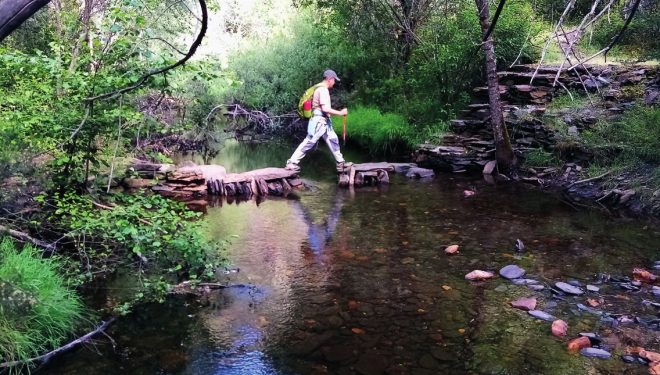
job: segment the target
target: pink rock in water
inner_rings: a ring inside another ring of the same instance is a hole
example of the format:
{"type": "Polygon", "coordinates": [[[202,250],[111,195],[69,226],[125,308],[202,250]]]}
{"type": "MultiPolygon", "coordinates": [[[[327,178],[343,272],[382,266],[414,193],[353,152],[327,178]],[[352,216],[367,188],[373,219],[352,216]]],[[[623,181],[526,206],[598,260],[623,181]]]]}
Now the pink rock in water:
{"type": "Polygon", "coordinates": [[[479,270],[475,270],[465,275],[465,279],[472,281],[478,281],[490,279],[494,277],[494,274],[491,272],[479,270]]]}
{"type": "Polygon", "coordinates": [[[521,298],[517,300],[510,302],[510,303],[512,307],[520,309],[526,311],[534,310],[536,306],[537,302],[536,298],[534,297],[529,297],[527,298],[521,298]]]}
{"type": "Polygon", "coordinates": [[[476,194],[475,191],[469,190],[464,190],[463,192],[463,196],[467,198],[468,197],[470,197],[476,194]]]}
{"type": "Polygon", "coordinates": [[[459,246],[457,245],[450,245],[452,246],[448,246],[445,250],[445,253],[450,255],[457,254],[459,251],[459,246]]]}
{"type": "Polygon", "coordinates": [[[561,320],[556,320],[552,323],[551,330],[553,335],[559,337],[563,337],[567,335],[568,325],[565,321],[561,320]]]}

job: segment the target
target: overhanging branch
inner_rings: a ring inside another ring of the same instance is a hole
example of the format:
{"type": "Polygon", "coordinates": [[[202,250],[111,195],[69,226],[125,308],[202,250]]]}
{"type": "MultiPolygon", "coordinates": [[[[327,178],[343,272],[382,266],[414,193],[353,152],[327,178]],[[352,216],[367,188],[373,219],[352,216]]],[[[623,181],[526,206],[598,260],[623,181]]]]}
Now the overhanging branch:
{"type": "Polygon", "coordinates": [[[137,83],[108,93],[86,98],[85,101],[89,102],[103,99],[107,99],[133,90],[138,88],[145,84],[148,79],[152,76],[164,73],[186,63],[195,53],[202,41],[208,26],[208,12],[206,2],[205,0],[198,0],[202,12],[201,27],[199,34],[191,46],[187,54],[181,59],[172,65],[157,69],[147,73],[140,78],[137,83]]]}

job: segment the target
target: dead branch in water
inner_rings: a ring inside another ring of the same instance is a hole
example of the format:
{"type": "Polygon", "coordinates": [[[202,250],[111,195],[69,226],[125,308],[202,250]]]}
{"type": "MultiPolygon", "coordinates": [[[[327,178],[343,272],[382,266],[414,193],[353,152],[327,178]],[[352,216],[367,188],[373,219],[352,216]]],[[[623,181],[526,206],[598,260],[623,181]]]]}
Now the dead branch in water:
{"type": "Polygon", "coordinates": [[[46,363],[49,360],[54,356],[67,351],[82,343],[89,341],[93,336],[106,330],[108,326],[114,322],[116,318],[114,317],[109,320],[102,322],[96,329],[73,341],[65,345],[43,355],[36,357],[20,361],[13,361],[0,363],[0,368],[10,368],[23,365],[27,365],[36,362],[46,363]]]}
{"type": "Polygon", "coordinates": [[[19,231],[0,225],[0,233],[4,233],[16,239],[24,242],[28,242],[38,247],[42,248],[48,252],[52,252],[55,251],[56,245],[53,243],[49,243],[32,237],[26,233],[19,231]]]}

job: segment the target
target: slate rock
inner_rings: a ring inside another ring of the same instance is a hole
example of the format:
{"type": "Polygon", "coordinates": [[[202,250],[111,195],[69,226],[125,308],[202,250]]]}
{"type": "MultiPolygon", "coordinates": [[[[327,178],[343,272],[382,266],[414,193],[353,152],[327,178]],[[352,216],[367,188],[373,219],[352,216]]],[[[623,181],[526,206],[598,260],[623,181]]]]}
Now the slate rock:
{"type": "Polygon", "coordinates": [[[589,348],[584,348],[580,350],[580,352],[583,356],[593,358],[608,359],[611,357],[611,353],[601,349],[591,347],[589,348]]]}
{"type": "Polygon", "coordinates": [[[574,295],[580,295],[584,294],[584,290],[582,288],[575,286],[569,284],[564,282],[558,282],[554,284],[557,288],[566,293],[574,295]]]}
{"type": "Polygon", "coordinates": [[[525,275],[526,271],[518,266],[516,265],[508,265],[504,267],[499,271],[499,272],[501,276],[507,279],[516,279],[521,277],[525,275]]]}
{"type": "Polygon", "coordinates": [[[512,279],[511,281],[516,285],[532,285],[539,284],[541,283],[537,280],[524,278],[519,278],[521,279],[512,279]]]}
{"type": "Polygon", "coordinates": [[[600,291],[600,288],[596,286],[588,284],[586,287],[588,291],[592,292],[596,292],[596,293],[600,291]]]}
{"type": "Polygon", "coordinates": [[[529,313],[528,314],[538,319],[551,322],[555,320],[557,318],[543,311],[537,310],[531,310],[527,312],[529,313]]]}
{"type": "Polygon", "coordinates": [[[537,284],[531,284],[533,285],[528,285],[528,289],[529,288],[535,291],[541,291],[545,289],[545,286],[537,284]]]}
{"type": "Polygon", "coordinates": [[[660,297],[660,287],[656,286],[653,286],[652,288],[652,292],[656,297],[660,297]]]}
{"type": "Polygon", "coordinates": [[[621,357],[623,361],[623,362],[628,363],[635,363],[636,361],[635,357],[629,355],[625,355],[621,357]]]}

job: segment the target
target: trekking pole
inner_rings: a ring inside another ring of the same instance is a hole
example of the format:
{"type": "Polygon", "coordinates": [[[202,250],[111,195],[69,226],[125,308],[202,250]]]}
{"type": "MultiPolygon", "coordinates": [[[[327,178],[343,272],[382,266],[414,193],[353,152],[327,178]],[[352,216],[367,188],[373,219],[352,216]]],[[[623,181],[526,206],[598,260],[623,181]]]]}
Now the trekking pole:
{"type": "Polygon", "coordinates": [[[343,144],[345,147],[346,143],[346,131],[347,117],[345,114],[343,117],[343,144]]]}

